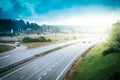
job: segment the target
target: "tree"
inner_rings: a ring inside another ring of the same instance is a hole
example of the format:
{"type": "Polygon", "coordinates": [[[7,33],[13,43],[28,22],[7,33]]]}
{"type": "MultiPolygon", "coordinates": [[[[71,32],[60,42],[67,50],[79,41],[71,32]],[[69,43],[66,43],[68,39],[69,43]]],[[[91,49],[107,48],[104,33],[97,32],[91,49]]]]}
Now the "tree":
{"type": "Polygon", "coordinates": [[[120,22],[118,21],[117,23],[113,24],[113,27],[111,31],[110,38],[111,41],[119,42],[120,44],[120,22]]]}
{"type": "Polygon", "coordinates": [[[15,35],[19,35],[19,33],[23,33],[30,34],[28,33],[34,34],[38,34],[38,35],[42,33],[46,33],[44,34],[48,33],[46,34],[51,33],[59,33],[60,31],[61,30],[57,27],[53,25],[54,26],[50,25],[41,25],[41,26],[35,23],[29,23],[28,21],[26,22],[22,20],[17,20],[13,19],[15,20],[9,19],[0,19],[0,37],[1,35],[4,36],[8,36],[12,34],[10,34],[12,29],[14,31],[13,34],[15,35]]]}
{"type": "Polygon", "coordinates": [[[113,24],[113,26],[110,33],[110,38],[108,44],[107,43],[108,48],[105,52],[104,50],[104,54],[108,54],[112,52],[119,52],[120,50],[120,22],[118,21],[117,23],[113,24]]]}

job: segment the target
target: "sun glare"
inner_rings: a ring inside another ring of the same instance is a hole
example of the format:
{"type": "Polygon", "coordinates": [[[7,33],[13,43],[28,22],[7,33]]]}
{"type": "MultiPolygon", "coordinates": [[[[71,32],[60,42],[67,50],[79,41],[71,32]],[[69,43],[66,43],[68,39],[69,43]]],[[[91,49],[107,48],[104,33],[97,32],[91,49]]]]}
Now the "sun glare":
{"type": "Polygon", "coordinates": [[[103,27],[111,25],[111,24],[114,20],[114,18],[110,16],[106,16],[96,15],[88,15],[84,16],[72,16],[57,22],[58,24],[62,23],[60,24],[71,25],[80,25],[94,27],[98,27],[96,26],[100,27],[103,27]]]}
{"type": "Polygon", "coordinates": [[[110,12],[108,15],[108,13],[106,14],[102,13],[104,14],[99,13],[101,14],[76,14],[78,15],[73,14],[65,16],[61,15],[56,16],[56,19],[42,21],[41,23],[45,24],[54,25],[70,25],[75,26],[73,25],[77,26],[81,26],[87,28],[85,29],[90,28],[93,30],[100,32],[101,31],[105,31],[107,29],[111,28],[112,24],[118,21],[116,20],[119,20],[119,16],[120,18],[119,14],[110,12]]]}

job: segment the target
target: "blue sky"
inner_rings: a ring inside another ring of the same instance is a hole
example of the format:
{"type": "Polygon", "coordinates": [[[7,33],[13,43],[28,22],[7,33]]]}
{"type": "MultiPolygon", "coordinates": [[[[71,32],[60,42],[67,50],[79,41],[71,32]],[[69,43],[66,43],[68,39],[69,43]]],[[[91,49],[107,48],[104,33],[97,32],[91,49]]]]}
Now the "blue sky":
{"type": "Polygon", "coordinates": [[[120,16],[120,0],[0,0],[0,18],[4,18],[21,19],[26,20],[31,22],[35,22],[39,24],[55,24],[62,25],[73,25],[94,26],[108,26],[112,24],[114,22],[118,20],[119,20],[120,16]],[[99,22],[102,22],[102,24],[99,24],[99,22]],[[94,24],[95,23],[97,24],[94,24]]]}
{"type": "Polygon", "coordinates": [[[35,14],[40,15],[44,14],[43,15],[48,13],[52,11],[55,12],[59,12],[64,10],[67,9],[69,10],[70,8],[79,7],[86,7],[86,8],[92,5],[94,5],[92,6],[96,5],[104,7],[107,7],[113,9],[115,9],[120,8],[120,0],[0,0],[0,14],[1,14],[0,18],[18,18],[22,17],[25,18],[23,17],[33,16],[35,14]],[[4,16],[1,15],[3,14],[4,16]]]}

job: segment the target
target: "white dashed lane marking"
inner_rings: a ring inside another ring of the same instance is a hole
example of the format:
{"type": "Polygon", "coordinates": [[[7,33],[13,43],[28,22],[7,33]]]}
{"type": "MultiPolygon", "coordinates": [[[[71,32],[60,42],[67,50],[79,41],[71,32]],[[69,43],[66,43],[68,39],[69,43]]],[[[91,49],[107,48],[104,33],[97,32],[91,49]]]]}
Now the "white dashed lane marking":
{"type": "Polygon", "coordinates": [[[51,71],[52,69],[51,68],[47,71],[51,71]]]}
{"type": "Polygon", "coordinates": [[[22,79],[26,76],[21,76],[20,79],[22,79]]]}
{"type": "Polygon", "coordinates": [[[47,75],[47,73],[46,71],[43,75],[45,75],[43,76],[47,75]]]}
{"type": "Polygon", "coordinates": [[[41,77],[37,80],[41,80],[42,78],[41,77]]]}

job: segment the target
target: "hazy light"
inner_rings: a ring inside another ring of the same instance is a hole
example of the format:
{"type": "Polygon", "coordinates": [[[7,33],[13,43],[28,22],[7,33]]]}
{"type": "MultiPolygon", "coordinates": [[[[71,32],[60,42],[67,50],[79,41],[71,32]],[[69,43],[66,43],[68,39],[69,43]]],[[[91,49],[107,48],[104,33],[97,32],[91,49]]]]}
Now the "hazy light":
{"type": "Polygon", "coordinates": [[[93,27],[102,27],[109,26],[118,20],[119,16],[115,15],[99,15],[93,14],[91,15],[87,14],[89,15],[79,16],[73,16],[75,15],[66,17],[60,19],[47,21],[44,22],[43,20],[43,23],[54,25],[79,25],[93,27]]]}
{"type": "Polygon", "coordinates": [[[95,31],[103,31],[109,28],[111,28],[112,24],[116,22],[118,20],[120,20],[120,14],[119,16],[120,10],[118,9],[115,10],[111,9],[107,8],[109,7],[99,6],[88,6],[84,7],[74,7],[69,9],[65,9],[58,11],[54,11],[54,10],[49,12],[49,13],[42,15],[38,15],[34,14],[32,17],[28,18],[30,22],[30,18],[32,22],[36,22],[41,25],[43,24],[54,25],[70,25],[74,26],[75,25],[84,27],[87,28],[85,29],[90,28],[95,31]]]}

